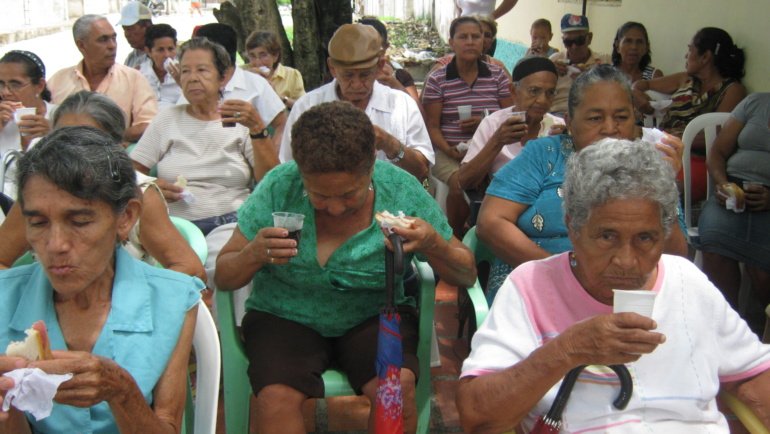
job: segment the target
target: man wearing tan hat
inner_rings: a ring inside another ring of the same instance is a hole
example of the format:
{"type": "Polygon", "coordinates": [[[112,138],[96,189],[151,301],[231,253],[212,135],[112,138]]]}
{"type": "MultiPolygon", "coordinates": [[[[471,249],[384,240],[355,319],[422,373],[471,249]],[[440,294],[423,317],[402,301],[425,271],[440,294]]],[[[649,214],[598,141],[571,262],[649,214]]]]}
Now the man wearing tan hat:
{"type": "Polygon", "coordinates": [[[128,41],[133,50],[124,61],[124,65],[138,70],[140,66],[149,57],[145,51],[145,32],[148,27],[152,26],[152,13],[148,7],[138,1],[129,1],[121,10],[121,19],[116,25],[122,26],[126,40],[128,41]]]}
{"type": "Polygon", "coordinates": [[[296,101],[288,117],[281,144],[279,155],[282,162],[292,161],[291,144],[291,127],[303,112],[318,104],[338,100],[347,101],[365,112],[375,126],[377,158],[389,161],[414,175],[420,180],[425,179],[434,160],[434,154],[428,132],[418,107],[413,99],[406,93],[392,89],[377,82],[376,78],[385,61],[380,35],[372,26],[360,24],[344,24],[336,31],[329,43],[328,67],[333,77],[333,81],[306,94],[296,101]]]}

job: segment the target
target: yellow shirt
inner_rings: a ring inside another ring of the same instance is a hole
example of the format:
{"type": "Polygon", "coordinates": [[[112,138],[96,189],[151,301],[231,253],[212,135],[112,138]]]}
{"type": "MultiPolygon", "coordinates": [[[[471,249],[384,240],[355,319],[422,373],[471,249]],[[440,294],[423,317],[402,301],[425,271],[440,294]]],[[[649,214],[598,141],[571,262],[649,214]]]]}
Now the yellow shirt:
{"type": "Polygon", "coordinates": [[[296,69],[284,66],[285,65],[279,63],[269,81],[274,90],[281,98],[288,97],[295,100],[304,95],[305,93],[303,81],[301,73],[296,69]]]}
{"type": "MultiPolygon", "coordinates": [[[[137,70],[115,63],[110,69],[95,91],[107,96],[121,108],[125,114],[128,127],[150,122],[157,113],[157,102],[154,92],[145,78],[137,70]]],[[[59,70],[46,82],[52,93],[52,101],[56,104],[60,104],[67,97],[81,90],[92,90],[87,80],[83,74],[83,63],[81,60],[77,65],[59,70]]]]}

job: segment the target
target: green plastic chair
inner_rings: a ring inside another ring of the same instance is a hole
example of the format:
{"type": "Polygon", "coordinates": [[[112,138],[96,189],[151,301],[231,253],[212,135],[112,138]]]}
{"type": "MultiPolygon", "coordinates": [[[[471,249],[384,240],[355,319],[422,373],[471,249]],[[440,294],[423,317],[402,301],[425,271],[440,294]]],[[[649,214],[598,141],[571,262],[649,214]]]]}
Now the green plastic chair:
{"type": "Polygon", "coordinates": [[[466,322],[468,325],[468,344],[469,348],[474,333],[485,319],[489,309],[486,299],[484,290],[486,286],[490,270],[495,260],[495,256],[490,249],[477,238],[476,231],[476,226],[470,228],[464,237],[463,242],[473,253],[475,257],[478,274],[476,281],[471,288],[458,287],[458,338],[462,337],[466,322]]]}
{"type": "MultiPolygon", "coordinates": [[[[248,432],[250,414],[249,409],[251,390],[249,382],[246,376],[248,362],[241,338],[236,328],[232,292],[217,291],[215,295],[219,322],[223,367],[224,406],[226,430],[227,434],[242,434],[248,432]]],[[[420,377],[416,387],[417,414],[418,420],[417,433],[428,433],[430,422],[430,398],[431,394],[430,367],[431,336],[433,331],[433,322],[435,306],[435,281],[433,271],[427,263],[416,260],[412,262],[416,268],[420,286],[418,297],[419,311],[419,333],[417,354],[420,366],[420,377]]],[[[343,372],[329,369],[322,376],[325,388],[325,397],[346,396],[355,394],[349,384],[346,376],[343,372]]]]}

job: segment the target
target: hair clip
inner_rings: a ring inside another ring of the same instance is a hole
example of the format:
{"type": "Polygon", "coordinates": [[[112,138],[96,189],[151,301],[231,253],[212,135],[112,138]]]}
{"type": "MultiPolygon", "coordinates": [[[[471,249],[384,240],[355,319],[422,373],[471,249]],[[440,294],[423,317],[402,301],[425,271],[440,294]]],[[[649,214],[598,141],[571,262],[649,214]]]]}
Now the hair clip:
{"type": "Polygon", "coordinates": [[[714,50],[714,55],[718,55],[718,54],[720,47],[720,43],[717,42],[714,50]]]}
{"type": "Polygon", "coordinates": [[[121,181],[121,178],[119,170],[116,164],[114,164],[111,158],[111,152],[108,148],[107,151],[107,157],[109,168],[110,175],[112,179],[113,182],[118,183],[121,181]]]}

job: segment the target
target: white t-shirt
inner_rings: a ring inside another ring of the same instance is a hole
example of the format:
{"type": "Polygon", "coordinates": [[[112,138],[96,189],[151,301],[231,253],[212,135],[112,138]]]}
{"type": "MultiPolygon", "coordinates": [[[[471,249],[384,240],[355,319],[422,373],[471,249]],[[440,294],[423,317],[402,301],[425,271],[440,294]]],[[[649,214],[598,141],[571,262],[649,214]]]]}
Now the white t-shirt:
{"type": "MultiPolygon", "coordinates": [[[[659,324],[656,331],[666,335],[666,342],[633,363],[626,364],[633,378],[634,388],[630,402],[625,410],[616,410],[611,404],[619,390],[619,381],[613,372],[605,366],[589,366],[580,375],[563,414],[563,432],[650,433],[729,433],[726,419],[717,409],[715,398],[721,382],[736,381],[752,377],[770,368],[770,345],[763,345],[736,312],[732,310],[719,291],[696,266],[686,259],[664,254],[658,264],[658,275],[653,291],[657,292],[652,318],[659,324]]],[[[479,376],[503,370],[515,364],[577,322],[597,315],[612,313],[612,307],[598,302],[583,289],[570,270],[568,252],[542,260],[529,262],[520,266],[508,277],[495,298],[488,317],[473,338],[471,355],[464,362],[461,376],[479,376]]],[[[525,432],[529,432],[537,418],[548,411],[561,383],[556,383],[524,419],[525,432]]]]}
{"type": "Polygon", "coordinates": [[[250,193],[249,188],[253,179],[254,154],[248,128],[239,124],[234,127],[224,128],[220,120],[204,121],[196,119],[186,112],[187,105],[177,105],[161,110],[149,126],[131,153],[132,159],[149,168],[157,165],[157,177],[174,184],[180,174],[187,179],[186,190],[194,195],[195,202],[191,203],[181,200],[168,203],[170,214],[190,220],[195,220],[222,215],[237,210],[250,193]]]}
{"type": "Polygon", "coordinates": [[[461,16],[465,16],[477,14],[479,15],[491,17],[495,9],[495,0],[456,0],[456,5],[461,11],[461,16]]]}
{"type": "MultiPolygon", "coordinates": [[[[509,108],[505,108],[497,111],[484,118],[479,125],[470,142],[468,150],[461,163],[465,164],[469,162],[478,155],[495,133],[500,126],[510,117],[513,109],[509,108]]],[[[494,174],[508,162],[517,156],[521,151],[522,147],[520,141],[503,146],[495,158],[491,167],[490,174],[494,174]]],[[[549,130],[552,125],[564,125],[564,121],[562,118],[546,113],[541,122],[538,137],[542,137],[547,136],[549,130]]]]}
{"type": "MultiPolygon", "coordinates": [[[[393,136],[406,147],[420,152],[428,161],[431,166],[435,163],[435,156],[428,132],[418,107],[413,99],[407,93],[389,88],[375,81],[370,99],[365,112],[373,124],[381,128],[393,136]]],[[[312,107],[325,102],[339,101],[336,90],[337,82],[333,81],[306,94],[296,101],[290,113],[285,126],[279,153],[280,162],[287,162],[293,159],[291,147],[291,128],[300,115],[312,107]]],[[[377,154],[377,159],[388,161],[386,153],[380,150],[377,154]]]]}
{"type": "MultiPolygon", "coordinates": [[[[0,164],[4,164],[6,155],[13,150],[21,151],[21,138],[18,126],[12,118],[0,131],[0,164]]],[[[3,188],[2,192],[7,196],[15,200],[17,196],[17,191],[16,180],[17,172],[16,161],[11,161],[5,166],[4,178],[0,182],[3,182],[3,188]]],[[[45,102],[46,108],[46,119],[50,121],[54,111],[57,106],[51,103],[45,102]]]]}
{"type": "Polygon", "coordinates": [[[153,68],[153,63],[151,58],[147,58],[139,65],[139,71],[147,80],[150,86],[155,93],[158,103],[159,109],[174,105],[177,103],[182,96],[182,92],[180,87],[168,72],[165,76],[163,82],[159,80],[153,68]]]}
{"type": "MultiPolygon", "coordinates": [[[[239,68],[234,68],[233,75],[226,85],[223,94],[223,99],[237,99],[250,102],[255,107],[263,121],[268,125],[271,124],[275,117],[285,109],[285,105],[266,79],[259,75],[239,68]]],[[[186,98],[182,95],[176,104],[188,104],[186,98]]]]}

